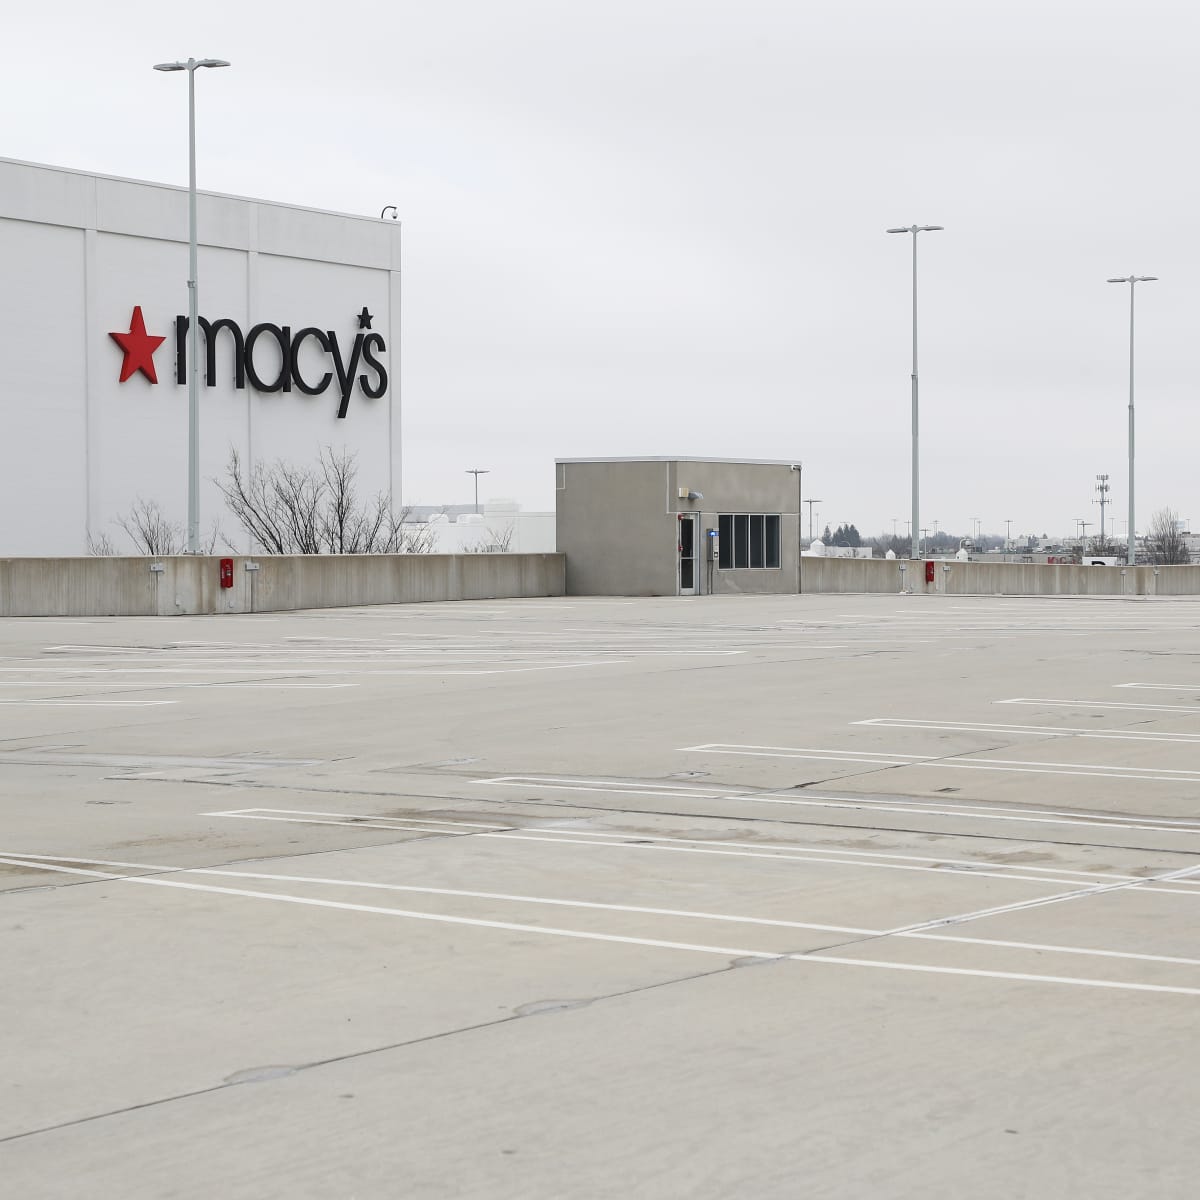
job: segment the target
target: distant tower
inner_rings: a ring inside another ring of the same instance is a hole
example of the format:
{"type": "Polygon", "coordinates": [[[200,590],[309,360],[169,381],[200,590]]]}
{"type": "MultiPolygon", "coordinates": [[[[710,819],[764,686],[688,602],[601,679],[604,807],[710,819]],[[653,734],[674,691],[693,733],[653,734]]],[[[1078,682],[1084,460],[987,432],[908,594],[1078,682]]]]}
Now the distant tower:
{"type": "Polygon", "coordinates": [[[1097,482],[1096,488],[1099,498],[1096,502],[1100,507],[1100,543],[1105,543],[1105,507],[1110,502],[1109,497],[1110,486],[1108,482],[1109,474],[1098,474],[1096,478],[1097,482]]]}

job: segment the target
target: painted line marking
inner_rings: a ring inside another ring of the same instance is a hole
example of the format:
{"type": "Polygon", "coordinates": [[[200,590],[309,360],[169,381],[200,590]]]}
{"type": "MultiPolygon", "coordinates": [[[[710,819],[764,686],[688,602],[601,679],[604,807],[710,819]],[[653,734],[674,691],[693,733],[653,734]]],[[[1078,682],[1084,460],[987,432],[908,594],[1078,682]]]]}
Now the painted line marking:
{"type": "Polygon", "coordinates": [[[1119,688],[1196,692],[1200,694],[1200,685],[1167,685],[1131,682],[1112,685],[1119,688]]]}
{"type": "Polygon", "coordinates": [[[927,800],[919,802],[924,806],[904,805],[870,797],[848,798],[805,792],[806,799],[791,798],[774,793],[696,791],[690,796],[649,788],[637,789],[637,785],[607,785],[601,780],[579,782],[545,777],[502,776],[474,781],[480,784],[514,787],[674,798],[740,801],[767,804],[909,814],[1068,825],[1153,832],[1200,833],[1200,825],[1185,818],[1142,818],[1135,822],[1125,818],[1093,814],[1083,818],[1069,812],[1038,809],[1018,809],[927,800]]]}
{"type": "Polygon", "coordinates": [[[446,821],[415,815],[411,817],[389,817],[354,814],[318,812],[307,810],[262,809],[231,810],[201,813],[200,816],[253,820],[280,821],[288,823],[332,825],[403,830],[403,825],[382,823],[391,822],[439,827],[431,831],[445,833],[452,829],[500,831],[514,827],[490,823],[446,821]]]}
{"type": "Polygon", "coordinates": [[[1020,697],[993,701],[998,704],[1029,705],[1045,705],[1061,707],[1074,707],[1106,710],[1179,712],[1195,714],[1200,714],[1200,705],[1175,705],[1144,703],[1122,703],[1109,701],[1071,700],[1020,697]]]}
{"type": "Polygon", "coordinates": [[[1100,884],[1055,895],[978,910],[899,928],[893,932],[919,932],[967,922],[1095,896],[1137,888],[1148,890],[1150,885],[1179,880],[1186,880],[1200,874],[1200,866],[1191,866],[1137,880],[1100,884]]]}
{"type": "Polygon", "coordinates": [[[902,930],[877,929],[708,912],[569,899],[342,879],[212,868],[187,868],[52,856],[0,854],[0,861],[26,862],[35,867],[43,866],[42,859],[55,863],[90,863],[94,865],[266,881],[294,883],[456,897],[682,918],[874,937],[896,937],[970,945],[978,945],[1192,966],[1200,966],[1200,958],[1150,954],[1105,949],[902,930]]]}
{"type": "Polygon", "coordinates": [[[905,757],[908,761],[888,761],[864,758],[845,758],[845,752],[797,748],[713,743],[679,748],[680,752],[692,752],[741,756],[843,762],[858,762],[890,767],[906,766],[942,769],[999,771],[1053,775],[1069,775],[1093,778],[1127,779],[1152,782],[1200,782],[1200,771],[1162,768],[1112,767],[1100,764],[1062,763],[986,758],[967,760],[905,757]]]}
{"type": "Polygon", "coordinates": [[[179,702],[175,700],[142,700],[62,699],[31,697],[14,699],[0,699],[0,705],[13,706],[85,707],[143,707],[173,705],[179,702]]]}
{"type": "Polygon", "coordinates": [[[361,913],[505,931],[701,953],[731,957],[920,972],[924,973],[1089,987],[1116,990],[1200,996],[1200,988],[1062,976],[892,962],[820,954],[819,950],[808,954],[794,954],[655,939],[474,918],[328,900],[293,894],[214,886],[158,877],[117,875],[109,872],[65,867],[54,864],[15,858],[0,858],[0,863],[137,885],[161,887],[361,913]]]}
{"type": "MultiPolygon", "coordinates": [[[[411,817],[383,817],[309,810],[288,810],[255,808],[204,813],[198,815],[217,817],[244,817],[248,819],[273,819],[255,814],[284,814],[304,823],[307,818],[334,818],[349,825],[372,821],[408,821],[422,824],[524,834],[603,839],[621,844],[630,839],[663,843],[755,850],[777,850],[789,855],[836,855],[838,862],[847,861],[849,866],[861,859],[864,866],[876,866],[871,860],[924,864],[942,864],[936,869],[944,871],[958,869],[976,875],[1007,871],[1014,874],[993,876],[999,878],[1018,878],[1037,883],[1039,876],[1051,876],[1055,882],[1070,883],[1062,876],[1073,876],[1081,882],[1102,881],[1143,881],[1145,877],[1109,872],[1079,871],[1058,867],[1041,867],[1025,864],[1009,864],[967,859],[846,849],[834,846],[805,846],[789,843],[741,842],[726,840],[669,837],[642,833],[624,834],[618,831],[565,831],[535,826],[515,826],[463,821],[444,821],[415,815],[411,817]]],[[[818,861],[836,861],[826,858],[818,861]]]]}
{"type": "Polygon", "coordinates": [[[851,722],[852,725],[952,732],[976,732],[986,734],[1015,734],[1053,738],[1060,737],[1080,737],[1105,740],[1127,740],[1192,744],[1200,743],[1200,734],[1174,734],[1143,731],[1099,731],[1081,727],[1042,726],[999,723],[923,720],[899,718],[875,718],[851,722]]]}
{"type": "MultiPolygon", "coordinates": [[[[980,870],[945,869],[896,863],[877,863],[833,857],[803,857],[790,854],[663,844],[670,839],[654,840],[630,836],[627,840],[614,840],[606,842],[589,842],[553,831],[530,829],[523,833],[498,832],[479,834],[480,838],[638,850],[656,850],[717,856],[764,859],[773,861],[857,867],[867,869],[887,869],[934,873],[957,879],[972,878],[991,878],[1039,884],[1058,883],[1083,887],[1084,881],[1064,878],[1006,875],[980,870]]],[[[1200,898],[1200,891],[1178,888],[1156,888],[1151,890],[1200,898]]]]}

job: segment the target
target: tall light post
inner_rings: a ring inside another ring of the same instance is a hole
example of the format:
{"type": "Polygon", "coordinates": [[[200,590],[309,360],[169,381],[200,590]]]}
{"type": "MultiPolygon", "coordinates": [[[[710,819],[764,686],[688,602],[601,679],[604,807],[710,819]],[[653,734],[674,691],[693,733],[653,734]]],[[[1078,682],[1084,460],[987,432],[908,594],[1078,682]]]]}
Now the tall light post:
{"type": "Polygon", "coordinates": [[[1132,566],[1136,563],[1135,511],[1135,475],[1134,471],[1135,451],[1134,370],[1134,329],[1135,287],[1137,283],[1155,281],[1158,277],[1142,277],[1131,275],[1127,277],[1110,278],[1106,282],[1119,284],[1128,283],[1130,301],[1128,438],[1128,524],[1127,565],[1132,566]]]}
{"type": "Polygon", "coordinates": [[[478,486],[478,477],[482,474],[490,473],[490,469],[468,469],[464,472],[474,475],[474,492],[475,498],[474,505],[476,514],[479,514],[478,486]]]}
{"type": "Polygon", "coordinates": [[[809,520],[808,522],[810,545],[813,539],[813,505],[823,502],[821,499],[807,499],[802,502],[809,506],[809,520]]]}
{"type": "MultiPolygon", "coordinates": [[[[912,441],[912,508],[911,527],[915,535],[920,531],[919,518],[919,416],[918,393],[917,280],[917,235],[922,232],[940,231],[945,227],[930,225],[919,226],[915,224],[907,227],[897,227],[886,230],[890,234],[912,234],[912,371],[911,375],[912,441]]],[[[910,541],[910,557],[918,557],[910,541]]]]}
{"type": "Polygon", "coordinates": [[[190,554],[199,553],[199,451],[198,383],[199,377],[197,270],[197,200],[195,132],[195,71],[199,68],[227,67],[231,64],[223,59],[189,60],[155,64],[154,70],[166,72],[186,71],[188,75],[189,128],[189,257],[188,394],[189,398],[187,547],[190,554]]]}
{"type": "Polygon", "coordinates": [[[1105,507],[1109,503],[1108,494],[1110,490],[1110,486],[1108,482],[1109,474],[1096,474],[1097,483],[1096,490],[1100,498],[1092,503],[1098,503],[1100,508],[1100,540],[1102,545],[1106,545],[1105,526],[1105,507]]]}

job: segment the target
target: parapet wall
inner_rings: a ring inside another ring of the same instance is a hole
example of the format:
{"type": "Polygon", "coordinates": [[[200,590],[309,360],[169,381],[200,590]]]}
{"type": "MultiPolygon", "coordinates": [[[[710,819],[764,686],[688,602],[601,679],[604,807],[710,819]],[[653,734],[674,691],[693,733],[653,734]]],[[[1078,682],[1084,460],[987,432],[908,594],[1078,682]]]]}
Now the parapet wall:
{"type": "Polygon", "coordinates": [[[565,593],[565,557],[557,554],[470,554],[458,555],[233,556],[232,588],[220,588],[220,556],[33,558],[0,559],[0,616],[135,616],[267,612],[364,605],[526,597],[561,596],[565,593]]]}
{"type": "Polygon", "coordinates": [[[1183,595],[1200,594],[1200,565],[1133,567],[972,562],[933,560],[933,582],[926,582],[926,562],[920,561],[871,559],[861,560],[804,556],[801,569],[802,591],[806,593],[897,593],[904,589],[920,594],[971,595],[1061,595],[1124,596],[1183,595]]]}
{"type": "MultiPolygon", "coordinates": [[[[560,554],[467,554],[453,555],[234,556],[232,587],[221,589],[219,556],[32,558],[0,559],[0,616],[131,616],[269,612],[368,605],[565,595],[566,557],[560,554]]],[[[1200,594],[1200,566],[1124,567],[935,561],[933,582],[925,582],[925,562],[804,557],[801,568],[803,593],[900,593],[959,595],[1024,595],[1159,596],[1200,594]]]]}

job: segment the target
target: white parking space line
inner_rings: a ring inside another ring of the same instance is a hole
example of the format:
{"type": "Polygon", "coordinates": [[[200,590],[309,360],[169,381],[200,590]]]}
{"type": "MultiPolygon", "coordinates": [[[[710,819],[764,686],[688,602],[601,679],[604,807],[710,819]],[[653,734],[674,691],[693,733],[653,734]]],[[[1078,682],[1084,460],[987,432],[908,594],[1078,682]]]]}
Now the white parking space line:
{"type": "Polygon", "coordinates": [[[1143,683],[1139,682],[1130,682],[1112,685],[1119,688],[1178,691],[1200,693],[1200,685],[1193,685],[1189,684],[1183,685],[1178,684],[1172,685],[1143,683]]]}
{"type": "MultiPolygon", "coordinates": [[[[836,851],[827,852],[828,856],[821,857],[813,853],[807,855],[746,849],[720,849],[720,842],[702,846],[668,844],[673,840],[630,836],[626,839],[593,842],[581,840],[578,835],[528,829],[522,833],[500,832],[479,834],[480,838],[500,840],[560,844],[612,849],[652,850],[713,856],[853,867],[864,869],[892,870],[931,873],[958,879],[994,878],[1042,885],[1053,883],[1073,885],[1085,891],[1084,881],[1076,879],[1010,874],[974,868],[967,869],[884,862],[872,862],[836,856],[836,851]]],[[[1200,891],[1183,887],[1143,889],[1200,898],[1200,891]]]]}
{"type": "Polygon", "coordinates": [[[140,707],[163,706],[177,704],[177,700],[133,700],[107,699],[70,699],[24,697],[16,698],[0,699],[0,705],[9,706],[44,707],[96,708],[116,707],[140,707]]]}
{"type": "Polygon", "coordinates": [[[757,792],[695,788],[686,790],[600,780],[578,780],[533,776],[503,776],[474,781],[481,784],[510,787],[640,796],[650,798],[728,800],[748,803],[934,816],[992,821],[1077,826],[1105,829],[1200,834],[1200,823],[1184,818],[1145,818],[1111,817],[1097,813],[1080,816],[1069,811],[1023,807],[1019,808],[927,799],[910,802],[898,802],[870,797],[848,798],[804,791],[804,798],[783,795],[777,792],[757,792]]]}
{"type": "Polygon", "coordinates": [[[385,817],[354,814],[317,812],[305,810],[263,809],[247,809],[209,812],[200,814],[202,816],[311,825],[332,825],[356,828],[372,828],[406,832],[417,826],[428,832],[446,834],[457,832],[467,835],[477,830],[496,831],[512,828],[511,826],[463,821],[444,821],[415,814],[411,817],[385,817]]]}
{"type": "Polygon", "coordinates": [[[1172,734],[1133,730],[1101,731],[1080,727],[1025,725],[989,722],[940,721],[902,718],[874,718],[850,722],[854,725],[949,732],[976,732],[984,734],[995,734],[1046,737],[1050,738],[1075,737],[1105,740],[1126,740],[1192,744],[1200,744],[1200,734],[1172,734]]]}
{"type": "MultiPolygon", "coordinates": [[[[0,856],[0,864],[119,883],[177,889],[206,894],[302,905],[334,910],[519,933],[676,950],[743,959],[750,958],[832,966],[846,966],[1014,981],[1088,987],[1109,990],[1200,996],[1200,987],[1195,987],[911,963],[905,963],[829,955],[819,950],[806,953],[791,953],[759,949],[736,948],[699,943],[578,930],[323,899],[311,896],[200,884],[156,875],[121,875],[105,871],[62,866],[65,858],[48,861],[16,856],[0,856]]],[[[246,874],[246,878],[273,878],[268,876],[246,874]]],[[[722,918],[737,919],[728,914],[718,914],[722,918]]]]}
{"type": "Polygon", "coordinates": [[[1138,888],[1144,891],[1166,882],[1193,878],[1200,873],[1200,864],[1135,880],[1098,884],[1082,889],[1075,888],[1068,892],[977,910],[898,928],[895,932],[919,932],[1017,912],[1138,888]]]}
{"type": "Polygon", "coordinates": [[[1063,763],[991,758],[958,759],[889,755],[851,757],[850,752],[801,748],[712,743],[678,748],[683,752],[692,752],[738,756],[842,762],[856,762],[887,767],[907,766],[940,769],[995,771],[1135,780],[1150,782],[1200,783],[1200,771],[1163,768],[1114,767],[1107,764],[1063,763]]]}
{"type": "Polygon", "coordinates": [[[1019,697],[992,701],[997,704],[1026,705],[1040,705],[1107,710],[1168,712],[1200,714],[1200,705],[1172,705],[1147,703],[1059,699],[1019,697]]]}
{"type": "Polygon", "coordinates": [[[925,932],[917,929],[888,929],[818,923],[684,909],[641,906],[574,899],[377,882],[330,877],[257,872],[225,868],[184,868],[151,864],[0,852],[0,860],[38,867],[51,863],[88,863],[95,866],[291,883],[305,883],[333,887],[492,900],[502,902],[688,918],[709,921],[817,931],[865,937],[894,937],[968,945],[988,946],[1146,962],[1200,966],[1200,958],[1121,951],[1108,949],[925,932]]]}
{"type": "Polygon", "coordinates": [[[957,869],[978,875],[983,868],[999,877],[1017,876],[1035,882],[1042,876],[1051,876],[1064,883],[1074,881],[1062,877],[1071,876],[1082,884],[1098,881],[1139,881],[1144,877],[1111,872],[1077,871],[1059,867],[1040,867],[1028,864],[1009,864],[941,856],[858,850],[826,845],[806,846],[795,843],[741,842],[726,840],[669,837],[658,835],[572,830],[568,833],[556,828],[504,825],[459,820],[445,821],[415,814],[411,817],[383,817],[341,812],[256,808],[207,812],[201,816],[255,819],[271,819],[274,814],[284,815],[299,823],[330,823],[326,818],[349,825],[365,822],[411,821],[459,829],[546,835],[552,837],[588,838],[623,843],[630,841],[743,849],[759,851],[776,850],[792,855],[835,856],[852,864],[860,861],[869,866],[875,861],[938,865],[938,870],[957,869]]]}

